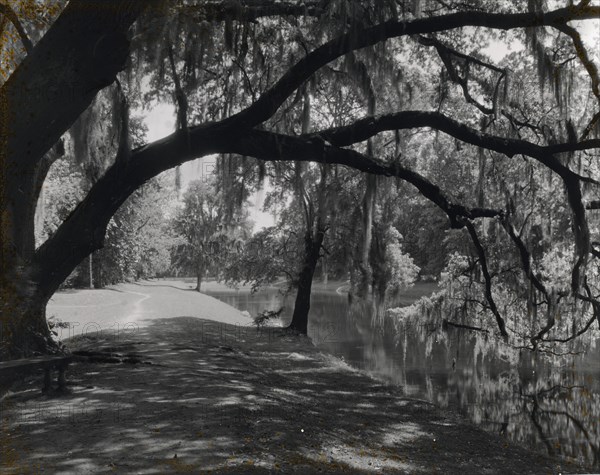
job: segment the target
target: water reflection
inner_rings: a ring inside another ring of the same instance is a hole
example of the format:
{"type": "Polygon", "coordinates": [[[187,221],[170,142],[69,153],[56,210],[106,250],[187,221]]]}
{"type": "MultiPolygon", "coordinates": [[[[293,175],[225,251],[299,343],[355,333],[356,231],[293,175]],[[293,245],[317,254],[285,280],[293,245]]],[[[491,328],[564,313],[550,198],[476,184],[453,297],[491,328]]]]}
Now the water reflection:
{"type": "MultiPolygon", "coordinates": [[[[533,449],[578,460],[600,468],[600,345],[591,345],[584,354],[556,357],[553,361],[530,352],[512,349],[480,332],[471,332],[451,327],[445,328],[425,318],[418,323],[390,318],[374,318],[373,305],[368,303],[349,305],[347,297],[334,292],[315,292],[312,297],[309,335],[318,347],[344,359],[347,363],[400,386],[408,396],[424,398],[441,406],[458,411],[483,428],[500,434],[517,443],[526,445],[533,449]]],[[[253,295],[246,291],[210,292],[216,297],[235,307],[255,315],[266,309],[277,310],[283,303],[282,321],[286,324],[291,318],[293,299],[283,299],[276,289],[269,289],[253,295]]],[[[421,293],[432,289],[416,287],[405,299],[404,304],[408,304],[421,293]]]]}

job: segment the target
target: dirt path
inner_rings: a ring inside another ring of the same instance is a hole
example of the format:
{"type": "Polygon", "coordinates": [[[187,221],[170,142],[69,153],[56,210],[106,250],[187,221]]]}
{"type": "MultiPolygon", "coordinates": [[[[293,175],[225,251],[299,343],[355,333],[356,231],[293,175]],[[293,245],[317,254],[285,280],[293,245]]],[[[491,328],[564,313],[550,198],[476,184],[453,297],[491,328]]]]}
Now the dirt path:
{"type": "Polygon", "coordinates": [[[232,324],[247,325],[252,321],[235,309],[218,300],[191,290],[188,285],[180,281],[143,281],[136,283],[121,284],[104,289],[66,291],[55,294],[48,306],[46,315],[57,317],[61,322],[69,324],[68,328],[55,328],[61,340],[83,336],[115,336],[135,333],[137,329],[150,323],[153,319],[186,316],[200,317],[232,324]]]}
{"type": "Polygon", "coordinates": [[[560,467],[556,462],[513,446],[423,402],[404,398],[395,391],[317,351],[307,339],[282,335],[281,330],[267,329],[258,334],[255,329],[195,318],[155,319],[132,335],[78,337],[73,349],[104,350],[138,363],[94,363],[84,359],[71,367],[69,395],[40,396],[39,379],[23,382],[3,404],[1,473],[43,473],[62,474],[113,473],[125,474],[204,473],[449,473],[496,474],[577,472],[574,467],[560,467]]]}

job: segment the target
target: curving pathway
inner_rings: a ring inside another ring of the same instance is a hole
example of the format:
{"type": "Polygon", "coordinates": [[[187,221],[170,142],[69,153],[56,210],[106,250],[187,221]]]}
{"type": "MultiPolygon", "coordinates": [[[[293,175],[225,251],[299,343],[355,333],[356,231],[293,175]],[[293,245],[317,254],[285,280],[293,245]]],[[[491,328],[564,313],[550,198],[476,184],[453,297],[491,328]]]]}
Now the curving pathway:
{"type": "Polygon", "coordinates": [[[72,337],[97,333],[129,333],[149,324],[153,320],[158,318],[195,317],[241,326],[252,325],[252,320],[247,316],[218,300],[191,290],[188,284],[182,281],[140,281],[142,282],[120,284],[104,289],[69,290],[57,293],[48,304],[47,315],[56,317],[60,321],[68,324],[68,328],[54,328],[61,340],[72,337]]]}

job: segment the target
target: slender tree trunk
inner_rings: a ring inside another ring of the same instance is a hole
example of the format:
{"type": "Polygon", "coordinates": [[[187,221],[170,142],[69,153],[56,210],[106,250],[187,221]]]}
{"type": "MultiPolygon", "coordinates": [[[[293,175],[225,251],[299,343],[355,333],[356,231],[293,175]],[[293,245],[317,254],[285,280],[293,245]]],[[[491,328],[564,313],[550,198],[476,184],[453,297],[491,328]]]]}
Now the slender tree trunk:
{"type": "Polygon", "coordinates": [[[360,260],[360,282],[358,286],[358,292],[359,296],[364,297],[371,293],[372,289],[373,272],[370,260],[370,253],[372,244],[373,232],[373,217],[375,204],[377,177],[373,175],[366,175],[366,188],[363,203],[363,239],[360,260]]]}
{"type": "MultiPolygon", "coordinates": [[[[366,177],[366,186],[363,204],[363,239],[360,262],[361,281],[358,288],[359,296],[364,297],[370,294],[372,290],[373,272],[372,266],[370,260],[370,255],[372,243],[374,214],[377,188],[377,176],[369,174],[366,177]]],[[[376,98],[371,79],[364,64],[360,62],[358,70],[362,77],[362,81],[361,85],[367,98],[367,108],[369,116],[375,116],[377,108],[376,98]]],[[[374,147],[373,138],[367,139],[367,155],[370,159],[374,157],[374,147]]]]}
{"type": "Polygon", "coordinates": [[[92,289],[94,288],[93,271],[93,254],[90,254],[89,257],[89,267],[88,265],[89,271],[89,288],[92,289]]]}
{"type": "Polygon", "coordinates": [[[299,276],[297,292],[292,320],[288,328],[303,334],[307,334],[308,319],[313,278],[318,261],[322,242],[325,232],[319,231],[315,240],[308,234],[305,240],[305,256],[302,269],[299,276]]]}
{"type": "Polygon", "coordinates": [[[292,320],[288,328],[303,334],[307,334],[308,320],[313,277],[320,257],[321,250],[327,227],[325,221],[328,205],[328,198],[326,190],[327,184],[327,178],[329,171],[329,167],[326,163],[321,169],[321,176],[318,195],[318,209],[316,217],[316,221],[306,221],[306,225],[304,261],[299,277],[298,283],[298,287],[292,320]]]}
{"type": "Polygon", "coordinates": [[[198,292],[201,292],[201,285],[203,277],[204,272],[204,268],[205,267],[201,266],[197,269],[197,285],[195,290],[198,292]]]}
{"type": "MultiPolygon", "coordinates": [[[[304,246],[304,259],[298,281],[298,287],[292,320],[288,328],[303,334],[307,334],[308,320],[312,282],[320,251],[320,242],[315,252],[315,240],[313,239],[314,209],[311,202],[304,197],[304,185],[302,173],[303,169],[303,163],[297,162],[295,166],[297,190],[296,191],[299,200],[303,205],[306,230],[304,246]]],[[[303,92],[304,103],[303,103],[302,126],[302,133],[307,134],[310,129],[310,118],[311,106],[310,97],[307,87],[303,92]]]]}

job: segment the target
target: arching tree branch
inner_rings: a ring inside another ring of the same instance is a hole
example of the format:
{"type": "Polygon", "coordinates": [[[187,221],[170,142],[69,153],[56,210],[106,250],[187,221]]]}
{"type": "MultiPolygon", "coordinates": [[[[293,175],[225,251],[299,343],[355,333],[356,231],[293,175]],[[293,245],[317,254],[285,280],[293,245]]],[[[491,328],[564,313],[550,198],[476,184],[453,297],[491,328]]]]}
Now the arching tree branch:
{"type": "Polygon", "coordinates": [[[494,217],[503,214],[499,210],[480,208],[469,208],[459,204],[452,203],[439,188],[421,175],[396,163],[387,163],[367,156],[353,150],[333,146],[318,138],[312,137],[295,137],[258,130],[251,129],[242,132],[227,145],[228,151],[242,155],[254,157],[263,160],[286,160],[309,161],[344,165],[360,171],[376,175],[397,177],[414,185],[423,195],[441,208],[449,217],[452,225],[457,228],[463,227],[463,223],[458,221],[458,217],[474,218],[481,217],[494,217]]]}
{"type": "Polygon", "coordinates": [[[569,21],[595,18],[600,15],[600,7],[588,6],[576,7],[572,6],[543,13],[535,12],[512,14],[486,13],[478,11],[463,12],[409,21],[389,21],[373,27],[353,31],[328,42],[314,50],[289,69],[274,86],[267,91],[251,106],[227,119],[227,123],[232,123],[244,127],[252,127],[268,120],[295,90],[319,69],[335,59],[351,51],[367,47],[391,38],[444,31],[469,26],[478,26],[496,29],[508,29],[543,26],[560,26],[569,21]]]}
{"type": "Polygon", "coordinates": [[[464,217],[469,219],[500,216],[502,211],[483,208],[469,208],[459,204],[452,203],[438,187],[419,174],[397,164],[388,164],[348,149],[335,147],[315,138],[295,137],[251,129],[233,130],[218,124],[211,124],[190,129],[189,144],[185,132],[179,131],[166,138],[132,151],[126,167],[114,164],[92,188],[86,197],[48,240],[37,251],[34,260],[35,272],[33,278],[39,286],[41,298],[49,298],[63,279],[67,277],[74,267],[91,252],[102,247],[106,228],[110,219],[127,197],[146,181],[164,171],[196,158],[215,153],[233,153],[268,161],[306,161],[341,164],[357,170],[373,174],[398,177],[414,185],[425,197],[433,202],[446,213],[454,227],[461,227],[465,224],[457,218],[464,217]]]}
{"type": "MultiPolygon", "coordinates": [[[[331,143],[340,146],[347,146],[364,141],[380,132],[386,131],[429,127],[447,134],[463,142],[500,153],[510,157],[521,154],[535,159],[560,175],[570,175],[575,174],[558,160],[554,155],[562,153],[600,148],[600,140],[596,139],[575,143],[568,143],[544,146],[535,144],[524,140],[501,137],[478,131],[455,120],[441,113],[424,111],[403,111],[395,113],[360,119],[347,126],[328,129],[313,133],[313,137],[318,136],[331,143]]],[[[600,184],[593,179],[577,175],[580,180],[600,184]]]]}
{"type": "MultiPolygon", "coordinates": [[[[364,140],[380,131],[422,126],[433,127],[448,133],[466,142],[512,156],[516,153],[524,153],[537,158],[542,156],[551,157],[547,152],[564,145],[544,147],[520,140],[506,140],[475,131],[438,113],[408,111],[386,116],[362,119],[349,126],[325,130],[318,133],[295,137],[252,129],[243,129],[225,126],[223,121],[189,128],[189,147],[184,133],[176,133],[166,138],[132,151],[126,173],[117,174],[109,170],[104,178],[91,190],[90,194],[59,230],[65,237],[57,240],[66,239],[69,233],[61,231],[63,226],[78,229],[72,224],[76,219],[82,222],[80,229],[94,227],[93,212],[106,217],[106,224],[112,215],[105,208],[114,213],[131,192],[147,180],[168,169],[210,153],[233,153],[265,160],[294,160],[341,164],[363,172],[385,176],[394,176],[413,184],[425,197],[433,202],[447,214],[453,227],[458,228],[465,226],[458,218],[496,217],[503,214],[499,210],[480,208],[470,208],[451,202],[441,189],[419,174],[400,165],[387,163],[341,147],[364,140]]],[[[50,263],[42,266],[49,275],[61,267],[55,258],[60,252],[52,237],[37,253],[38,261],[50,263]]],[[[82,252],[90,252],[102,245],[102,230],[82,252]]],[[[564,148],[587,147],[598,146],[597,141],[589,141],[576,144],[565,144],[564,148]]],[[[548,163],[563,173],[567,173],[560,162],[545,158],[548,163]]],[[[74,247],[68,243],[65,248],[74,247]]],[[[534,279],[534,284],[542,284],[534,279]]]]}

